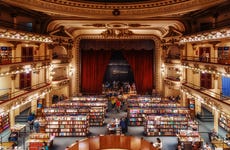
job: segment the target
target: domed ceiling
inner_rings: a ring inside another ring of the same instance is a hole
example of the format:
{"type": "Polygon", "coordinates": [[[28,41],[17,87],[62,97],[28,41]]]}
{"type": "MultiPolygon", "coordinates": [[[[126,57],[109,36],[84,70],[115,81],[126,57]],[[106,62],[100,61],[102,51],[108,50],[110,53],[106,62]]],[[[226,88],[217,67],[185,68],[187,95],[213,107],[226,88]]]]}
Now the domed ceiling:
{"type": "Polygon", "coordinates": [[[203,10],[219,4],[227,0],[26,0],[2,0],[2,1],[11,5],[44,13],[48,15],[52,18],[47,27],[47,32],[54,32],[57,30],[62,29],[74,37],[84,34],[100,34],[113,28],[114,32],[128,32],[134,34],[149,34],[161,37],[165,35],[171,29],[175,30],[179,32],[184,32],[186,27],[185,26],[182,18],[188,14],[197,11],[203,10]]]}

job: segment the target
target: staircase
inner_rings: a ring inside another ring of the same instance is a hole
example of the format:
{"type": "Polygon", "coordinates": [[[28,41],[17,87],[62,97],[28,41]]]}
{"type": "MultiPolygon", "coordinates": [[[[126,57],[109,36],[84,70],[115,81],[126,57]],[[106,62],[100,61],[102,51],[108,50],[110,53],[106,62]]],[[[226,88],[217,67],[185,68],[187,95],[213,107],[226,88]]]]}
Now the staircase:
{"type": "Polygon", "coordinates": [[[205,122],[213,122],[214,121],[214,117],[211,115],[197,115],[197,117],[200,121],[205,122]]]}
{"type": "Polygon", "coordinates": [[[18,123],[23,124],[27,123],[27,121],[28,115],[21,115],[21,114],[15,117],[15,123],[18,123]]]}
{"type": "Polygon", "coordinates": [[[27,119],[30,111],[30,109],[27,109],[25,110],[15,117],[15,123],[19,123],[23,124],[27,123],[27,119]]]}

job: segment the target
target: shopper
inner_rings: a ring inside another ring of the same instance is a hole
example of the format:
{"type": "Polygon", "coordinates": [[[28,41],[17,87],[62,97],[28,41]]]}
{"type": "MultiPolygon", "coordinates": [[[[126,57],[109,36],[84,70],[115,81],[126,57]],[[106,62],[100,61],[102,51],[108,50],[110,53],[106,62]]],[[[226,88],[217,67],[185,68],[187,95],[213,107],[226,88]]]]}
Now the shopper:
{"type": "Polygon", "coordinates": [[[33,125],[35,117],[35,115],[31,113],[30,113],[27,119],[30,129],[30,131],[33,131],[33,125]]]}
{"type": "Polygon", "coordinates": [[[116,109],[119,114],[120,111],[121,103],[117,98],[116,103],[116,109]]]}
{"type": "Polygon", "coordinates": [[[204,146],[204,150],[211,150],[211,148],[209,144],[207,142],[204,146]]]}
{"type": "Polygon", "coordinates": [[[160,139],[160,138],[155,139],[157,140],[154,144],[153,142],[153,146],[157,149],[155,150],[162,150],[163,145],[160,139]]]}
{"type": "Polygon", "coordinates": [[[40,131],[40,124],[38,120],[35,120],[33,124],[34,124],[34,128],[36,133],[39,133],[40,131]]]}
{"type": "Polygon", "coordinates": [[[120,120],[120,125],[122,132],[122,134],[125,134],[126,125],[125,124],[125,120],[126,119],[122,118],[120,120]]]}
{"type": "Polygon", "coordinates": [[[46,142],[43,142],[43,146],[42,150],[49,150],[49,148],[46,142]]]}

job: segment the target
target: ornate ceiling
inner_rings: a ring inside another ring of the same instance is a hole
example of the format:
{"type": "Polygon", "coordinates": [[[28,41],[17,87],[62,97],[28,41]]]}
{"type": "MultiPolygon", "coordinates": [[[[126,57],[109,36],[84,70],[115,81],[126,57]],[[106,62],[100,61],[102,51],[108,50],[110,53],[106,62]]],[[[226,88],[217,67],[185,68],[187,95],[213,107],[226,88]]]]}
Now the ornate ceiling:
{"type": "Polygon", "coordinates": [[[169,28],[174,29],[180,32],[185,32],[185,27],[181,18],[187,14],[196,11],[205,9],[219,4],[227,0],[27,0],[25,3],[25,0],[2,0],[3,2],[19,7],[44,13],[50,16],[52,20],[47,27],[47,31],[50,32],[57,30],[64,27],[65,30],[74,37],[83,34],[100,34],[105,31],[109,29],[126,29],[130,31],[135,34],[150,34],[162,37],[169,32],[169,28]]]}

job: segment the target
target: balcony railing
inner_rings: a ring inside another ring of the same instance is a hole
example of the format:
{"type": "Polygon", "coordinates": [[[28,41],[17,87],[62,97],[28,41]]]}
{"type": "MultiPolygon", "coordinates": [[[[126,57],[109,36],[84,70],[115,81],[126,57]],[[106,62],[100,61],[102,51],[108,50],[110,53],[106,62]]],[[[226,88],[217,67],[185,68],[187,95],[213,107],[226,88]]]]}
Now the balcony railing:
{"type": "Polygon", "coordinates": [[[219,58],[213,57],[209,58],[205,57],[189,56],[183,56],[182,59],[184,61],[190,61],[199,62],[208,63],[219,64],[223,64],[227,65],[225,64],[230,64],[230,58],[221,58],[217,57],[219,58]]]}
{"type": "Polygon", "coordinates": [[[28,56],[26,57],[0,57],[0,65],[5,65],[18,63],[29,62],[36,62],[41,61],[50,60],[50,57],[48,56],[28,56]]]}
{"type": "Polygon", "coordinates": [[[41,83],[34,85],[33,86],[21,89],[18,89],[18,91],[11,93],[12,92],[5,93],[7,94],[0,95],[0,101],[8,101],[21,96],[27,94],[36,90],[38,90],[42,88],[50,85],[49,83],[43,82],[45,83],[41,83]]]}
{"type": "Polygon", "coordinates": [[[218,100],[224,101],[229,100],[230,100],[230,97],[222,95],[222,94],[215,92],[210,89],[206,89],[206,88],[195,85],[191,83],[185,82],[184,81],[183,85],[193,89],[209,96],[218,100]]]}
{"type": "Polygon", "coordinates": [[[6,28],[13,29],[21,31],[31,32],[35,32],[33,28],[34,27],[25,26],[27,25],[17,24],[3,20],[0,20],[0,26],[6,28]]]}
{"type": "Polygon", "coordinates": [[[166,76],[166,79],[177,82],[180,82],[180,78],[178,77],[170,76],[166,76]]]}
{"type": "Polygon", "coordinates": [[[52,60],[53,58],[53,63],[69,63],[69,62],[71,58],[69,55],[63,55],[65,54],[59,55],[61,54],[57,55],[54,55],[53,53],[52,60]]]}

